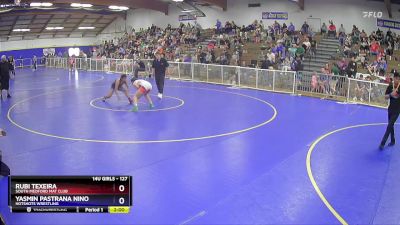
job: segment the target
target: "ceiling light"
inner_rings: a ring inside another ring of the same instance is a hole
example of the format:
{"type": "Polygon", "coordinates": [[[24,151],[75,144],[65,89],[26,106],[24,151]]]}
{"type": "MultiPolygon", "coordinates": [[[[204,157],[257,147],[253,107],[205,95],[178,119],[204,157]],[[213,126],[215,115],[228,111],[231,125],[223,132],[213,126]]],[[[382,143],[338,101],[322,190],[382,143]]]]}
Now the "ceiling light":
{"type": "Polygon", "coordinates": [[[30,31],[30,29],[13,29],[14,32],[26,32],[30,31]]]}
{"type": "Polygon", "coordinates": [[[31,4],[30,2],[30,7],[49,7],[53,5],[53,3],[45,2],[44,3],[38,2],[32,2],[31,4]]]}
{"type": "Polygon", "coordinates": [[[175,2],[183,2],[185,0],[172,0],[175,2]]]}
{"type": "Polygon", "coordinates": [[[45,2],[44,4],[43,2],[41,6],[45,7],[49,7],[53,5],[52,3],[45,2]]]}
{"type": "Polygon", "coordinates": [[[41,3],[33,3],[35,2],[29,4],[31,5],[29,6],[33,7],[37,7],[41,6],[41,3]]]}
{"type": "Polygon", "coordinates": [[[76,3],[71,3],[71,7],[76,7],[80,8],[78,7],[85,8],[89,8],[93,6],[92,4],[88,4],[76,3]]]}
{"type": "Polygon", "coordinates": [[[86,30],[95,29],[95,27],[78,27],[79,30],[86,30]]]}
{"type": "Polygon", "coordinates": [[[64,29],[64,27],[46,27],[46,30],[59,30],[64,29]]]}
{"type": "Polygon", "coordinates": [[[108,7],[110,8],[108,9],[117,10],[128,10],[129,8],[130,7],[122,6],[118,6],[112,5],[108,7]]]}

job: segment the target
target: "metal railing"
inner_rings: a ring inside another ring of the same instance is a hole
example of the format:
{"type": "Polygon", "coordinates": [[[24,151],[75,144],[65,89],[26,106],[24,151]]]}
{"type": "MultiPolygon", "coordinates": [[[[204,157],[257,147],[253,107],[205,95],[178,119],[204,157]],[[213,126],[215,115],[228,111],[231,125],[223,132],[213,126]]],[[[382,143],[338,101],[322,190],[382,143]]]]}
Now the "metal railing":
{"type": "MultiPolygon", "coordinates": [[[[225,85],[230,85],[247,88],[293,94],[298,94],[331,99],[347,102],[355,102],[368,105],[380,107],[387,107],[388,103],[384,96],[387,84],[373,82],[348,78],[343,76],[339,76],[308,72],[303,71],[299,72],[274,70],[267,70],[255,68],[209,64],[191,63],[173,62],[169,62],[170,65],[167,71],[167,76],[177,79],[204,82],[225,85]]],[[[133,74],[135,68],[135,64],[133,60],[127,59],[90,59],[76,58],[74,65],[75,69],[83,70],[133,74]]],[[[45,60],[47,67],[60,68],[69,68],[68,59],[64,58],[49,58],[45,60]]],[[[151,60],[143,60],[146,66],[146,71],[151,71],[151,60]]]]}
{"type": "MultiPolygon", "coordinates": [[[[15,67],[18,68],[28,68],[33,67],[33,59],[29,58],[24,58],[22,59],[14,59],[15,61],[15,67]]],[[[46,58],[44,57],[38,57],[37,60],[37,66],[45,66],[46,62],[46,58]]]]}

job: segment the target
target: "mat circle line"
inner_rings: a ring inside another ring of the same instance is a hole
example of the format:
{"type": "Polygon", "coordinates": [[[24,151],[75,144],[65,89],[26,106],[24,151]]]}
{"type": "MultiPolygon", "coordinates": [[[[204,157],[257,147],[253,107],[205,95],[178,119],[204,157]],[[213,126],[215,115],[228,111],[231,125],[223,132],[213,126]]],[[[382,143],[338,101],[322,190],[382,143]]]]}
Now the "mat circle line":
{"type": "MultiPolygon", "coordinates": [[[[169,86],[172,87],[178,87],[195,89],[216,91],[217,92],[232,94],[244,97],[258,101],[270,107],[273,111],[272,117],[265,121],[247,128],[242,129],[230,132],[223,133],[214,135],[209,135],[198,137],[176,139],[154,140],[145,140],[147,141],[133,140],[129,141],[107,140],[92,139],[80,138],[69,137],[51,134],[30,129],[23,126],[14,121],[11,115],[12,112],[15,107],[20,104],[45,95],[58,93],[65,92],[71,89],[66,89],[58,91],[36,95],[17,102],[10,107],[7,113],[7,117],[10,122],[15,126],[21,129],[34,134],[48,137],[66,140],[73,141],[79,141],[97,143],[127,144],[139,144],[162,143],[167,143],[180,142],[201,140],[222,137],[243,133],[252,130],[256,129],[265,125],[273,121],[277,116],[278,112],[274,105],[270,103],[259,98],[244,94],[214,89],[208,88],[193,87],[179,86],[169,86]]],[[[94,88],[92,87],[84,87],[87,88],[94,88]]]]}
{"type": "MultiPolygon", "coordinates": [[[[169,99],[167,98],[174,99],[180,102],[178,105],[164,108],[154,109],[139,109],[139,112],[154,112],[170,110],[179,108],[183,106],[185,102],[181,99],[176,97],[168,96],[165,95],[164,98],[169,99]]],[[[96,98],[90,101],[89,105],[94,108],[102,110],[117,112],[129,112],[132,110],[122,109],[115,109],[103,107],[101,107],[95,104],[95,102],[96,102],[103,99],[103,97],[99,97],[101,98],[96,98]]],[[[138,103],[141,104],[141,102],[138,103]]],[[[152,96],[154,96],[153,94],[152,96]]]]}
{"type": "Polygon", "coordinates": [[[330,203],[324,195],[320,189],[313,175],[311,167],[311,160],[312,154],[315,148],[319,142],[331,135],[345,130],[369,126],[376,126],[387,125],[387,123],[370,123],[368,124],[362,124],[349,126],[334,130],[325,134],[321,136],[313,142],[308,150],[306,159],[306,163],[307,173],[310,181],[315,190],[322,201],[329,210],[340,223],[344,225],[348,225],[348,223],[336,210],[330,203]]]}

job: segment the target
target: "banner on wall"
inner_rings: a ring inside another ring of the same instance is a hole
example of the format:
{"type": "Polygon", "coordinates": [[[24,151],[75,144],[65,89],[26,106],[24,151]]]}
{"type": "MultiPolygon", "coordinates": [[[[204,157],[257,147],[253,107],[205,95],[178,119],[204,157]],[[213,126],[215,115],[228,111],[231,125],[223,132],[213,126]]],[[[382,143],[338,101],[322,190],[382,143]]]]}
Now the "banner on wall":
{"type": "Polygon", "coordinates": [[[262,19],[266,19],[283,20],[288,20],[288,12],[263,12],[262,15],[262,19]]]}
{"type": "Polygon", "coordinates": [[[55,48],[47,48],[43,49],[43,55],[46,56],[50,56],[48,55],[53,56],[55,55],[55,48]]]}
{"type": "Polygon", "coordinates": [[[400,29],[400,22],[396,21],[381,19],[378,18],[377,21],[377,25],[378,27],[382,27],[394,29],[400,29]]]}
{"type": "Polygon", "coordinates": [[[184,15],[179,15],[179,21],[192,21],[197,19],[197,17],[193,15],[186,14],[184,15]]]}

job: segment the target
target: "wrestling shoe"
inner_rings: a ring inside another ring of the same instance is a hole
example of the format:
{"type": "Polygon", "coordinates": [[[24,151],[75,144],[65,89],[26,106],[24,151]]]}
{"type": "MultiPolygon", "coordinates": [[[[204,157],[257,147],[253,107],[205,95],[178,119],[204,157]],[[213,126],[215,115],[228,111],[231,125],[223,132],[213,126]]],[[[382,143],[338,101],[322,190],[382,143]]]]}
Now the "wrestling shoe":
{"type": "Polygon", "coordinates": [[[387,145],[390,146],[394,146],[395,144],[395,142],[391,142],[387,145]]]}
{"type": "Polygon", "coordinates": [[[163,94],[159,93],[158,93],[157,97],[159,97],[157,98],[161,100],[163,98],[163,94]]]}
{"type": "Polygon", "coordinates": [[[138,112],[138,106],[134,106],[131,111],[134,112],[138,112]]]}
{"type": "Polygon", "coordinates": [[[155,107],[154,104],[149,104],[149,108],[152,109],[156,108],[155,107]]]}

